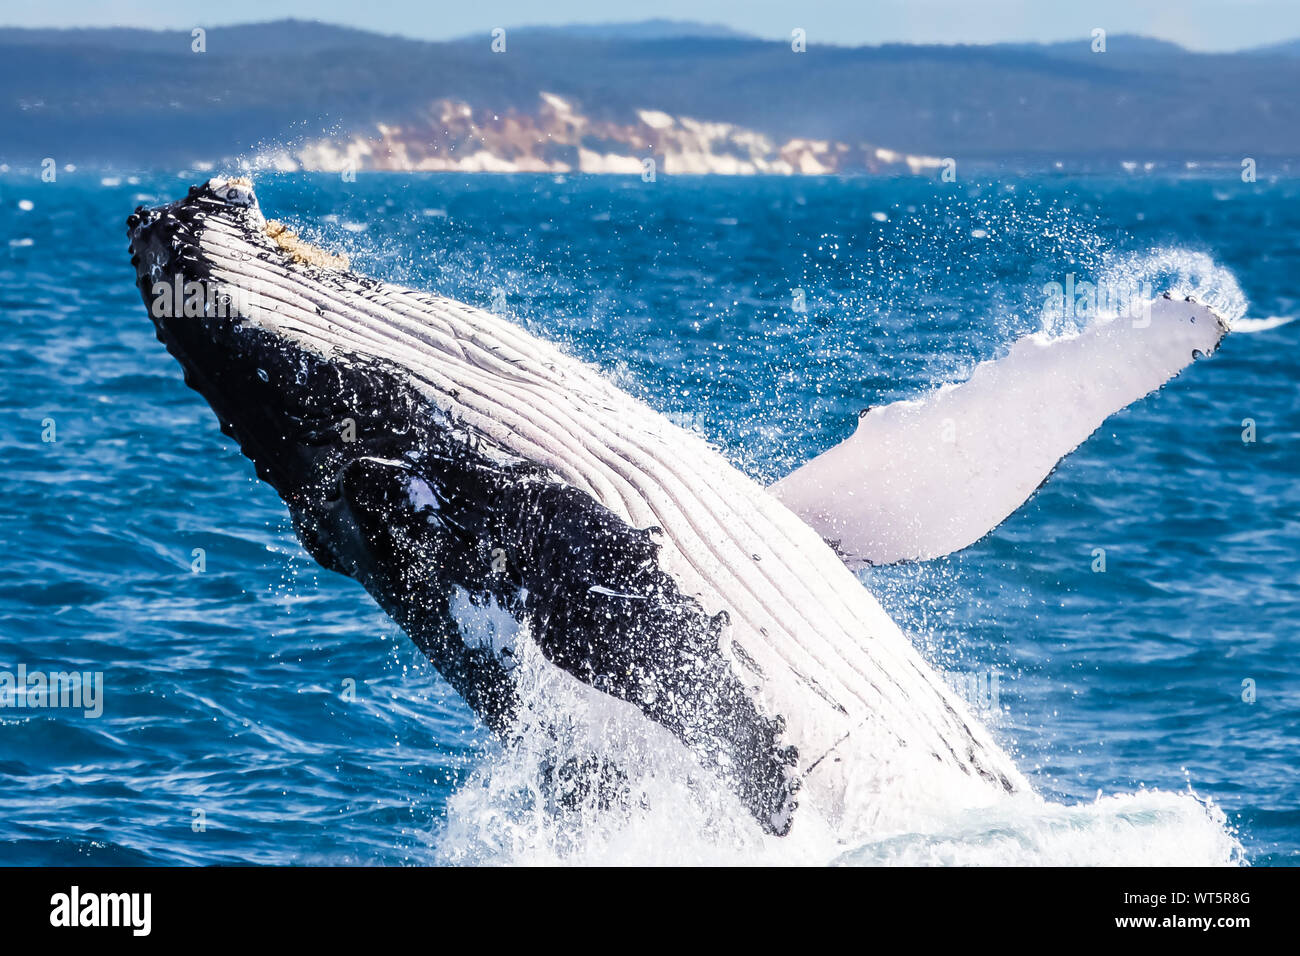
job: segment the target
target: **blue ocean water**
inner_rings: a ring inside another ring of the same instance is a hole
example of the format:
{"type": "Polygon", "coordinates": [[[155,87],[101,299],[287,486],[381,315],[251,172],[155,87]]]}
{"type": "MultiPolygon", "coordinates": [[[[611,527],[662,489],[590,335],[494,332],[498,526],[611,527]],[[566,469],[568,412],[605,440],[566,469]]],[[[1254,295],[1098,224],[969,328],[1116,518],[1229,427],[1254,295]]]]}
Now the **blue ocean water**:
{"type": "MultiPolygon", "coordinates": [[[[588,853],[582,832],[531,838],[497,744],[357,584],[318,568],[298,546],[276,494],[260,482],[155,338],[133,283],[122,220],[134,206],[173,199],[204,174],[113,174],[79,169],[46,184],[35,175],[0,176],[0,524],[0,669],[102,671],[103,714],[0,707],[0,863],[429,863],[548,858],[701,859],[691,835],[644,828],[588,853]]],[[[1121,274],[1210,299],[1247,320],[1300,315],[1300,181],[1240,182],[1235,170],[1218,175],[1046,177],[997,172],[959,184],[916,179],[684,179],[367,175],[350,184],[331,176],[259,174],[262,207],[328,245],[349,250],[356,269],[505,311],[603,368],[612,379],[718,444],[740,468],[769,481],[849,434],[857,411],[956,379],[1041,323],[1044,284],[1121,274]]],[[[825,854],[845,862],[1172,862],[1188,852],[1257,864],[1300,864],[1300,627],[1295,614],[1300,587],[1300,323],[1231,334],[1217,354],[1106,423],[1014,517],[973,547],[937,562],[871,570],[862,577],[928,657],[964,689],[1053,809],[825,854]]]]}

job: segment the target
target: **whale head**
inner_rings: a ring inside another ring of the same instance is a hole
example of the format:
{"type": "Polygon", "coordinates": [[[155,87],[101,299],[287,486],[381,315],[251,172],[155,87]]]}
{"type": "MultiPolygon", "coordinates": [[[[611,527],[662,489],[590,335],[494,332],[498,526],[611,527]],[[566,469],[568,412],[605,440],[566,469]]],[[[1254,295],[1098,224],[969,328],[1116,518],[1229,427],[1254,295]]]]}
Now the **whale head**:
{"type": "Polygon", "coordinates": [[[152,209],[138,208],[126,221],[138,286],[159,338],[183,367],[185,382],[207,399],[222,428],[286,503],[300,542],[321,565],[361,581],[492,727],[508,723],[514,703],[500,648],[467,647],[456,640],[448,606],[448,582],[476,596],[491,591],[489,538],[450,527],[443,512],[472,527],[489,524],[496,486],[536,470],[527,463],[486,448],[480,436],[449,420],[396,363],[353,349],[329,335],[328,293],[342,283],[365,286],[334,271],[343,261],[311,246],[262,216],[251,182],[241,179],[216,179],[191,189],[184,199],[152,209]]]}

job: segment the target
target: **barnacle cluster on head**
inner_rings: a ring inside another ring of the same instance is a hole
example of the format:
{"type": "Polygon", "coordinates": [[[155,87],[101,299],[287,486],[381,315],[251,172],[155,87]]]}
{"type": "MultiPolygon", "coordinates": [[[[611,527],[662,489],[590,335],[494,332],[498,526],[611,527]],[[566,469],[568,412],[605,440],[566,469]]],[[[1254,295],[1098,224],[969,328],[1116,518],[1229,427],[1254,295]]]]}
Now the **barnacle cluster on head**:
{"type": "Polygon", "coordinates": [[[338,270],[348,270],[349,260],[345,254],[335,254],[310,243],[303,239],[293,230],[280,221],[273,220],[265,224],[264,233],[277,244],[281,251],[296,263],[338,270]]]}

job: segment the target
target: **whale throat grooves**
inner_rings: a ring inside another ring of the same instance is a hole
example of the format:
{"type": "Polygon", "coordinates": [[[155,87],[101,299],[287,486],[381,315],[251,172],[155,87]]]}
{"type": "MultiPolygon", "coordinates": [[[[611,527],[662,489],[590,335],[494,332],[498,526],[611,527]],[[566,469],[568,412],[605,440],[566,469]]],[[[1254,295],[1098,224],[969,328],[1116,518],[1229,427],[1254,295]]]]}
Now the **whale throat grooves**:
{"type": "Polygon", "coordinates": [[[359,580],[489,726],[508,736],[517,709],[518,641],[533,642],[548,662],[600,696],[636,709],[731,790],[764,831],[781,835],[811,812],[837,827],[896,828],[933,805],[980,806],[1029,786],[1018,769],[815,530],[706,443],[616,387],[593,368],[499,316],[466,304],[357,275],[333,254],[309,252],[264,219],[251,182],[215,178],[175,203],[135,212],[127,222],[139,288],[161,339],[257,470],[285,501],[302,545],[321,565],[359,580]],[[159,295],[192,282],[208,293],[194,309],[159,308],[159,295]],[[476,626],[474,615],[504,617],[520,626],[515,635],[476,626]]]}

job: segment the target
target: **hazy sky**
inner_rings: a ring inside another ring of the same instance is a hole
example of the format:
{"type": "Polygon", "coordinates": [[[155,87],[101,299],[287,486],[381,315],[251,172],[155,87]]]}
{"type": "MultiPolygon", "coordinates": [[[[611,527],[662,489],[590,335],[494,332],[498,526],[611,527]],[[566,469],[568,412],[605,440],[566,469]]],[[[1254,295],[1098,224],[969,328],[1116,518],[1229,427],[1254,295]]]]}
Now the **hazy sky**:
{"type": "Polygon", "coordinates": [[[629,21],[659,17],[721,23],[765,37],[787,37],[794,26],[806,29],[809,42],[862,43],[899,42],[973,43],[1079,38],[1099,26],[1112,33],[1138,33],[1176,41],[1197,50],[1229,50],[1300,37],[1300,0],[797,0],[648,0],[620,3],[609,0],[401,0],[282,2],[272,0],[52,0],[33,4],[5,0],[0,23],[21,26],[94,26],[117,25],[178,28],[248,22],[294,16],[429,39],[454,37],[502,26],[629,21]]]}

